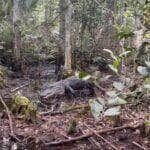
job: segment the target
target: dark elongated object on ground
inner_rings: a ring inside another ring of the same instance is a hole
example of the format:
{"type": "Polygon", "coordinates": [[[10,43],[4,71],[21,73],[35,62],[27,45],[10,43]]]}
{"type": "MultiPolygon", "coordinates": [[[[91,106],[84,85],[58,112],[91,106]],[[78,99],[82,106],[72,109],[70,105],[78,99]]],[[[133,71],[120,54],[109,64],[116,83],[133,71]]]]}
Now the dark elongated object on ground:
{"type": "Polygon", "coordinates": [[[95,60],[94,58],[92,63],[94,66],[98,66],[99,70],[104,71],[108,71],[109,69],[108,62],[102,57],[96,57],[95,60]]]}
{"type": "Polygon", "coordinates": [[[47,83],[42,86],[41,89],[40,94],[39,92],[40,96],[40,97],[45,98],[46,98],[46,99],[51,97],[56,96],[64,95],[71,96],[75,97],[76,96],[76,92],[75,91],[87,90],[89,91],[89,95],[93,95],[94,97],[95,93],[94,88],[94,84],[88,81],[85,81],[78,78],[74,76],[71,77],[67,78],[68,79],[61,80],[57,82],[51,84],[47,84],[47,83]]]}

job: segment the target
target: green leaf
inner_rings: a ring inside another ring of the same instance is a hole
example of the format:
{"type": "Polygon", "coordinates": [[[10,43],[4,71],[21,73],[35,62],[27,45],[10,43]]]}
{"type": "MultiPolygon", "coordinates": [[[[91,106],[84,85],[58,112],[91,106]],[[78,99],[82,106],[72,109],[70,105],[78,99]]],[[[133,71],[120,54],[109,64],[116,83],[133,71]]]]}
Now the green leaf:
{"type": "Polygon", "coordinates": [[[102,77],[100,81],[104,82],[108,80],[113,76],[111,75],[107,75],[104,77],[102,77]]]}
{"type": "Polygon", "coordinates": [[[103,108],[106,104],[106,100],[100,97],[97,97],[98,102],[103,105],[103,108]]]}
{"type": "Polygon", "coordinates": [[[133,81],[129,78],[124,78],[125,84],[125,85],[129,86],[133,85],[133,81]]]}
{"type": "Polygon", "coordinates": [[[117,69],[118,70],[120,68],[121,64],[121,60],[120,59],[116,59],[113,63],[113,67],[117,69]]]}
{"type": "Polygon", "coordinates": [[[144,84],[150,84],[150,77],[147,77],[146,79],[145,77],[144,84]]]}
{"type": "Polygon", "coordinates": [[[144,122],[145,126],[146,126],[150,127],[150,120],[148,120],[144,122]]]}
{"type": "Polygon", "coordinates": [[[24,3],[25,1],[25,5],[27,9],[31,9],[34,8],[39,0],[25,0],[24,3]]]}
{"type": "Polygon", "coordinates": [[[112,51],[108,49],[104,49],[102,50],[111,54],[109,55],[114,55],[112,51]]]}
{"type": "Polygon", "coordinates": [[[117,91],[107,91],[106,93],[109,97],[114,98],[118,96],[119,95],[115,92],[117,91]]]}
{"type": "Polygon", "coordinates": [[[150,89],[150,84],[144,84],[144,88],[146,89],[150,89]]]}
{"type": "Polygon", "coordinates": [[[92,114],[95,119],[98,120],[100,115],[103,111],[104,108],[103,105],[99,103],[99,102],[94,99],[90,99],[89,102],[89,104],[91,111],[92,114]]]}
{"type": "Polygon", "coordinates": [[[125,87],[123,83],[119,82],[113,82],[113,83],[114,89],[115,87],[118,91],[122,91],[125,87]]]}
{"type": "Polygon", "coordinates": [[[108,99],[108,104],[109,106],[122,105],[126,104],[127,102],[123,99],[117,96],[118,97],[108,99]]]}
{"type": "Polygon", "coordinates": [[[0,45],[0,50],[3,49],[4,49],[4,47],[0,45]]]}
{"type": "Polygon", "coordinates": [[[116,60],[117,60],[117,58],[111,50],[107,49],[103,49],[103,51],[108,52],[113,59],[116,60]]]}
{"type": "Polygon", "coordinates": [[[130,51],[126,51],[122,53],[118,56],[120,57],[123,58],[121,57],[126,57],[127,55],[128,54],[132,52],[130,51]]]}
{"type": "Polygon", "coordinates": [[[120,106],[116,106],[118,107],[113,107],[108,109],[104,112],[104,116],[116,116],[120,114],[121,113],[120,110],[120,106]]]}
{"type": "Polygon", "coordinates": [[[129,10],[125,11],[127,12],[123,12],[125,13],[123,14],[125,18],[132,17],[133,16],[133,12],[129,10]]]}
{"type": "Polygon", "coordinates": [[[145,64],[148,66],[146,67],[150,67],[150,62],[146,61],[145,60],[145,64]]]}
{"type": "Polygon", "coordinates": [[[89,73],[83,72],[76,72],[75,75],[77,77],[80,79],[85,80],[87,80],[91,78],[91,75],[87,74],[89,73]]]}
{"type": "Polygon", "coordinates": [[[118,69],[117,69],[112,65],[110,64],[108,65],[110,69],[116,73],[118,73],[118,69]]]}
{"type": "Polygon", "coordinates": [[[148,69],[148,67],[138,66],[137,70],[140,74],[144,76],[148,76],[150,73],[148,69]]]}

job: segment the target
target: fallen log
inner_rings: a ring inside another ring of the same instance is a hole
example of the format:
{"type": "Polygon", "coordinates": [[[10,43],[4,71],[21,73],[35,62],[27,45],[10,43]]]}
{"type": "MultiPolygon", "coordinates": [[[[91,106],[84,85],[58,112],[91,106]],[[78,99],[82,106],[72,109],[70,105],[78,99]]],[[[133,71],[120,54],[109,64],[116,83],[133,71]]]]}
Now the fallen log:
{"type": "Polygon", "coordinates": [[[87,90],[89,94],[87,95],[93,95],[94,97],[95,93],[94,88],[94,84],[88,81],[85,81],[78,78],[74,76],[68,78],[67,79],[61,80],[57,82],[50,84],[47,83],[42,86],[41,89],[40,94],[39,92],[40,97],[47,99],[55,96],[60,96],[64,95],[71,96],[76,96],[76,91],[87,90]]]}

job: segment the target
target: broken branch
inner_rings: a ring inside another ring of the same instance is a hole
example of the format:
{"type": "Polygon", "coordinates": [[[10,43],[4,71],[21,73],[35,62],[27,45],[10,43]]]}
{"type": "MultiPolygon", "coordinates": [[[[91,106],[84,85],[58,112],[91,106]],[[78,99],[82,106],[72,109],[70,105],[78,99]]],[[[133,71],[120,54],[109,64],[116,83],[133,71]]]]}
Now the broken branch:
{"type": "Polygon", "coordinates": [[[76,106],[72,108],[67,109],[63,111],[52,111],[42,112],[38,114],[46,116],[48,115],[53,116],[57,115],[61,115],[75,110],[85,108],[89,108],[89,106],[87,105],[82,106],[84,105],[80,106],[76,106]]]}
{"type": "Polygon", "coordinates": [[[88,125],[84,123],[85,126],[96,135],[96,136],[100,138],[109,145],[110,145],[110,148],[111,146],[114,150],[118,150],[118,148],[117,148],[110,142],[102,136],[98,134],[95,130],[91,129],[88,125]]]}
{"type": "MultiPolygon", "coordinates": [[[[73,143],[77,141],[86,139],[93,136],[94,135],[95,135],[93,132],[92,133],[88,133],[81,136],[80,136],[66,140],[56,141],[57,142],[43,143],[47,146],[56,146],[60,145],[64,144],[62,145],[66,144],[73,143]]],[[[127,125],[123,126],[110,129],[101,130],[96,132],[98,134],[105,134],[111,132],[119,131],[125,129],[133,129],[131,130],[136,129],[142,126],[143,124],[144,123],[136,125],[135,126],[131,125],[127,125]]]]}

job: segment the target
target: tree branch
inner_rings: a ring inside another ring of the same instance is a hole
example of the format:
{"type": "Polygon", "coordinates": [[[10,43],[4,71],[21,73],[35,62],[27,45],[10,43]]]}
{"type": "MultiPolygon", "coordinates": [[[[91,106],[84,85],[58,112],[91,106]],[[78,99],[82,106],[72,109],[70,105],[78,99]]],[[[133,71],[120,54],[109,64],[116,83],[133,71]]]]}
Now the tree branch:
{"type": "MultiPolygon", "coordinates": [[[[77,141],[86,139],[93,136],[94,135],[96,134],[92,132],[93,133],[88,133],[81,136],[80,136],[66,140],[57,141],[48,143],[44,143],[46,147],[47,146],[55,146],[73,143],[77,141]]],[[[134,126],[132,125],[127,125],[123,126],[110,129],[101,130],[96,132],[98,134],[105,134],[109,132],[113,132],[118,131],[125,129],[131,129],[133,130],[138,128],[142,126],[144,124],[142,123],[134,126]]]]}

